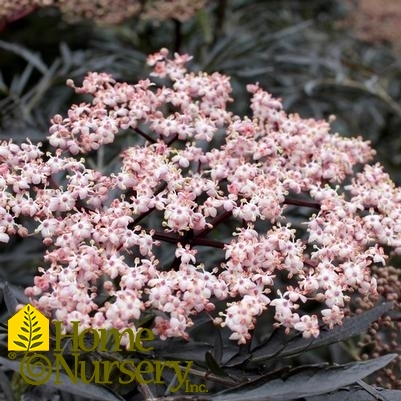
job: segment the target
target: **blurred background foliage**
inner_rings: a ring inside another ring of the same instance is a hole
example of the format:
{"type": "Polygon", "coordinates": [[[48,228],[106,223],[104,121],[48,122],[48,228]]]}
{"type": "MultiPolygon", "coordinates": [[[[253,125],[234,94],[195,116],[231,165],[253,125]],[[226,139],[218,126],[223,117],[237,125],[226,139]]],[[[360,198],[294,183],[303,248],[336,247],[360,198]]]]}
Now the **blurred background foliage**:
{"type": "MultiPolygon", "coordinates": [[[[46,143],[50,118],[57,113],[65,115],[72,103],[81,101],[65,83],[69,77],[79,84],[88,71],[110,72],[117,80],[134,82],[146,76],[148,71],[145,65],[146,55],[163,47],[193,55],[192,70],[217,71],[230,75],[234,91],[233,111],[242,115],[250,113],[246,84],[257,82],[275,96],[282,98],[285,108],[304,117],[327,118],[334,114],[333,130],[347,136],[361,136],[370,140],[377,151],[377,160],[384,164],[397,184],[401,184],[401,36],[397,34],[401,20],[401,3],[397,0],[252,0],[169,1],[152,0],[134,2],[119,0],[118,13],[109,20],[100,0],[96,12],[85,18],[86,13],[61,7],[69,2],[58,2],[59,6],[42,7],[27,0],[20,9],[14,7],[10,13],[0,1],[0,141],[12,138],[15,143],[29,139],[46,143]],[[172,3],[194,7],[187,15],[178,7],[171,13],[172,3]],[[138,7],[132,14],[124,4],[137,3],[138,7]]],[[[9,282],[19,301],[23,301],[23,288],[32,283],[32,277],[42,263],[43,249],[39,239],[23,240],[16,238],[0,250],[0,280],[9,282]]],[[[101,156],[104,171],[112,170],[111,161],[132,139],[122,136],[101,156]]],[[[355,352],[355,342],[344,347],[327,348],[319,357],[312,353],[309,362],[338,359],[340,355],[355,352]]],[[[97,153],[92,162],[97,166],[99,161],[97,153]]],[[[75,3],[82,6],[90,2],[82,0],[75,3]]]]}

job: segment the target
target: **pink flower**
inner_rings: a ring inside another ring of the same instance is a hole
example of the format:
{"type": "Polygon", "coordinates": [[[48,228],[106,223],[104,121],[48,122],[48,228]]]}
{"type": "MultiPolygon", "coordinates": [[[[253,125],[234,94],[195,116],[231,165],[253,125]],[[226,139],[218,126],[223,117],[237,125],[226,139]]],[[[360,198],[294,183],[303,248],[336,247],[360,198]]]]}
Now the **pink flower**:
{"type": "Polygon", "coordinates": [[[334,304],[331,308],[322,310],[321,313],[323,317],[323,322],[327,324],[330,329],[331,329],[336,325],[341,325],[343,321],[344,317],[344,312],[339,306],[335,305],[334,304]]]}
{"type": "Polygon", "coordinates": [[[8,243],[9,239],[10,239],[9,235],[5,232],[4,233],[5,228],[4,227],[0,227],[0,242],[7,243],[8,243]]]}
{"type": "Polygon", "coordinates": [[[294,324],[294,328],[297,330],[302,332],[304,338],[317,337],[318,337],[320,331],[317,317],[316,315],[308,316],[310,315],[305,315],[300,318],[300,321],[294,324]]]}

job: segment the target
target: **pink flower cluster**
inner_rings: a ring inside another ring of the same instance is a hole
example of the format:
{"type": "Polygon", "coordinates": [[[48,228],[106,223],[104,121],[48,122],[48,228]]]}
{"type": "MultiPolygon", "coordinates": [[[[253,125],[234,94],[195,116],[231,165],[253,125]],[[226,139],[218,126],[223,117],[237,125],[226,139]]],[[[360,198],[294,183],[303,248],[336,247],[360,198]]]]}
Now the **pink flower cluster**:
{"type": "Polygon", "coordinates": [[[49,141],[56,151],[43,155],[40,144],[4,142],[0,147],[0,241],[7,243],[10,235],[41,235],[47,248],[45,256],[46,268],[41,267],[32,287],[25,289],[34,304],[47,315],[63,322],[65,331],[71,330],[71,321],[81,321],[81,329],[92,327],[138,328],[136,324],[146,310],[155,314],[153,331],[162,338],[178,336],[186,338],[194,316],[205,310],[217,324],[229,327],[232,339],[244,344],[249,339],[258,317],[266,309],[273,308],[277,326],[301,332],[304,337],[318,336],[322,326],[332,327],[342,323],[345,306],[353,292],[367,295],[376,293],[376,283],[370,272],[370,264],[384,264],[387,256],[382,247],[401,254],[401,192],[379,165],[368,165],[374,154],[368,143],[358,138],[346,138],[330,133],[329,123],[285,113],[280,102],[257,85],[249,85],[252,117],[242,117],[229,112],[228,105],[232,101],[229,77],[219,74],[193,73],[186,70],[187,55],[176,55],[171,59],[163,48],[159,53],[149,56],[148,62],[153,68],[150,78],[134,84],[118,83],[105,73],[89,73],[80,88],[69,82],[76,92],[92,96],[92,102],[72,106],[65,117],[53,116],[49,141]],[[139,139],[136,144],[122,152],[120,169],[110,174],[88,168],[83,156],[113,142],[118,133],[127,130],[139,139]],[[310,212],[301,224],[290,224],[294,206],[310,212]],[[157,259],[156,253],[161,248],[173,249],[174,262],[157,259]],[[23,215],[36,221],[36,229],[30,233],[20,222],[23,215]],[[314,315],[304,311],[304,306],[312,300],[322,305],[314,315]],[[205,247],[221,253],[221,261],[203,256],[205,247]],[[225,302],[226,310],[218,314],[214,310],[218,302],[225,302]]]}

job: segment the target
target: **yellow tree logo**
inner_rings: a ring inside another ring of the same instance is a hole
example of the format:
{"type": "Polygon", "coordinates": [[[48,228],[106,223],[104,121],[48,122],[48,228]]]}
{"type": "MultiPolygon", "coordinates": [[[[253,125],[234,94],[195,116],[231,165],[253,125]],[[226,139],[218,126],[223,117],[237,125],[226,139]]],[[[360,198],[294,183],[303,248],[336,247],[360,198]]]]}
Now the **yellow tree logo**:
{"type": "Polygon", "coordinates": [[[32,351],[49,351],[49,322],[47,318],[30,304],[28,304],[8,320],[8,351],[23,351],[27,352],[32,351]]]}

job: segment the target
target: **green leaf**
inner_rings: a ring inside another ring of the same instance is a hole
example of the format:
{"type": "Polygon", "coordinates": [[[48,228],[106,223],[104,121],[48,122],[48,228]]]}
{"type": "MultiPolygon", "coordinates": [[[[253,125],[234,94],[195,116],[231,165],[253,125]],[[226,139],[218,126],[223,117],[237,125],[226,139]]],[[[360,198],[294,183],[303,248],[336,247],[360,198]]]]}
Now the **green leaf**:
{"type": "Polygon", "coordinates": [[[29,330],[24,327],[19,328],[26,333],[29,333],[29,330]]]}
{"type": "Polygon", "coordinates": [[[43,344],[43,340],[42,342],[37,342],[31,345],[30,349],[35,348],[42,344],[43,344]]]}
{"type": "Polygon", "coordinates": [[[41,336],[42,338],[42,334],[37,334],[39,335],[35,335],[32,339],[32,341],[34,341],[40,338],[41,336]]]}
{"type": "Polygon", "coordinates": [[[23,335],[19,334],[18,333],[18,337],[23,340],[28,342],[29,341],[28,338],[23,335]]]}
{"type": "Polygon", "coordinates": [[[13,341],[15,344],[26,349],[27,348],[26,344],[23,343],[19,341],[13,341]]]}
{"type": "Polygon", "coordinates": [[[311,367],[303,368],[285,379],[279,378],[257,385],[263,381],[263,377],[251,383],[247,383],[221,393],[211,398],[215,401],[286,401],[323,394],[327,393],[352,384],[366,377],[385,366],[398,356],[396,354],[390,354],[375,359],[362,362],[357,362],[331,367],[325,369],[321,367],[311,367]]]}
{"type": "Polygon", "coordinates": [[[38,327],[34,329],[33,328],[32,333],[34,333],[40,330],[40,327],[38,327]]]}

